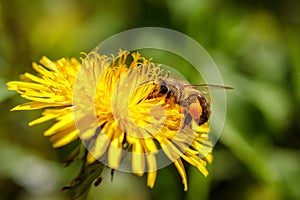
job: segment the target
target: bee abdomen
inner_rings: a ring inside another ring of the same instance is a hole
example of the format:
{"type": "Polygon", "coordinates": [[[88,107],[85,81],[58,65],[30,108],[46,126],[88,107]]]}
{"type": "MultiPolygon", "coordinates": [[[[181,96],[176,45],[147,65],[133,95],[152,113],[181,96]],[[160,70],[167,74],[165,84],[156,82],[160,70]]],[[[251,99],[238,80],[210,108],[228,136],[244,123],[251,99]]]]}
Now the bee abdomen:
{"type": "Polygon", "coordinates": [[[210,106],[210,105],[207,99],[202,95],[198,95],[197,97],[200,103],[200,105],[202,108],[202,113],[199,120],[198,124],[201,125],[206,122],[207,122],[209,118],[211,113],[210,106]]]}

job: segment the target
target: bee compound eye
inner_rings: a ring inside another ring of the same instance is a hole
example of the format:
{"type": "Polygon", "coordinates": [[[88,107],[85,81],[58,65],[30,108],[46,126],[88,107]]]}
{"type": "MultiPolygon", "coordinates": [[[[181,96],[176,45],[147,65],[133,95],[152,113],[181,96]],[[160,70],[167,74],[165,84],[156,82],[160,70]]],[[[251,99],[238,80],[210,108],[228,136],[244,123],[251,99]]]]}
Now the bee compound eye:
{"type": "Polygon", "coordinates": [[[160,92],[158,93],[162,94],[166,94],[168,92],[168,88],[164,85],[163,84],[160,88],[160,92]]]}

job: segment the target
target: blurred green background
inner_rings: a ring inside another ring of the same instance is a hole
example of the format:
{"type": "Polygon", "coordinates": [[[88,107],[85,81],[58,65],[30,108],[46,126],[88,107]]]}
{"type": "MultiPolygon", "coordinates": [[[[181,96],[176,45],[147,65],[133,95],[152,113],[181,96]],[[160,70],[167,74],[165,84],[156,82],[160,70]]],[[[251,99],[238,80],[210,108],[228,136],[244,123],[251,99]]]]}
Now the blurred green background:
{"type": "MultiPolygon", "coordinates": [[[[69,147],[55,150],[51,148],[47,139],[41,134],[50,124],[28,127],[26,123],[38,117],[41,111],[8,112],[12,107],[24,101],[16,93],[7,91],[5,83],[10,80],[18,80],[18,75],[27,71],[32,72],[31,63],[38,60],[44,55],[54,60],[63,57],[80,57],[80,51],[89,52],[100,42],[111,36],[127,29],[146,26],[156,26],[174,29],[188,35],[199,42],[213,58],[222,74],[225,84],[236,88],[227,92],[227,116],[222,135],[214,150],[214,161],[209,167],[210,175],[206,179],[195,168],[188,168],[189,190],[184,193],[179,175],[173,166],[160,170],[154,189],[146,188],[146,177],[140,178],[127,173],[116,172],[112,183],[108,171],[104,175],[104,182],[98,187],[92,187],[88,199],[144,199],[148,200],[169,199],[257,199],[300,199],[300,36],[300,1],[294,0],[261,1],[257,0],[253,1],[190,0],[184,1],[162,0],[126,0],[97,1],[61,0],[0,0],[0,98],[1,102],[0,131],[0,200],[13,199],[21,200],[42,199],[68,199],[68,193],[60,193],[60,188],[74,177],[79,169],[77,164],[65,169],[61,163],[69,147]]],[[[191,81],[193,78],[186,67],[184,72],[191,81]]]]}

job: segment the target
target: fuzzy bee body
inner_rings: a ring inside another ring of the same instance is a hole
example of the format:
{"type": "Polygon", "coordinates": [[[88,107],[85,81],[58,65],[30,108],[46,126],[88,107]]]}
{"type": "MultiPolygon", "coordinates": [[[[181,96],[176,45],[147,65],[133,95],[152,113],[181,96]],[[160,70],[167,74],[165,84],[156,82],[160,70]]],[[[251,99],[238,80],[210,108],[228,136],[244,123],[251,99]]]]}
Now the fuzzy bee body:
{"type": "Polygon", "coordinates": [[[201,125],[208,121],[209,117],[211,113],[209,101],[205,97],[201,91],[197,90],[190,86],[185,82],[181,80],[175,78],[171,78],[167,77],[168,78],[160,78],[154,82],[155,88],[151,93],[148,98],[160,97],[165,96],[165,102],[170,104],[174,103],[180,105],[181,109],[180,113],[183,113],[184,117],[184,122],[182,128],[187,127],[191,127],[193,119],[198,125],[201,125]]]}

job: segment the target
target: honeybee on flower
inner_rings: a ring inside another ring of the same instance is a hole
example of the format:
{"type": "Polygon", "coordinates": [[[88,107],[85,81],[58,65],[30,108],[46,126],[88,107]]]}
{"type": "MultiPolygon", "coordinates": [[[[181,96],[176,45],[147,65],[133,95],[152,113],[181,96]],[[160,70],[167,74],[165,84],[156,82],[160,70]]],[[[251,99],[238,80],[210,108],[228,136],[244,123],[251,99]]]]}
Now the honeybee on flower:
{"type": "Polygon", "coordinates": [[[131,53],[127,51],[120,51],[116,57],[101,55],[95,51],[89,54],[85,54],[85,58],[80,61],[74,58],[70,59],[63,58],[57,61],[52,61],[45,57],[40,60],[41,64],[33,63],[33,68],[37,71],[37,75],[26,73],[22,76],[23,81],[12,81],[7,83],[9,90],[14,90],[30,102],[17,106],[11,110],[24,110],[45,109],[41,117],[29,123],[29,127],[55,119],[55,123],[44,132],[44,136],[50,136],[50,142],[54,148],[61,147],[81,138],[82,144],[69,156],[68,163],[80,158],[84,162],[80,173],[67,188],[74,190],[80,195],[94,180],[98,185],[104,165],[114,170],[126,169],[140,176],[147,172],[147,185],[152,188],[155,183],[158,169],[163,165],[158,158],[163,154],[169,162],[174,164],[182,179],[185,192],[188,187],[186,174],[182,160],[199,169],[204,176],[208,175],[206,164],[212,162],[212,145],[208,138],[209,128],[210,105],[203,93],[195,89],[193,85],[189,85],[180,80],[172,78],[164,74],[159,65],[152,64],[151,59],[146,59],[138,53],[131,53]]]}

